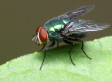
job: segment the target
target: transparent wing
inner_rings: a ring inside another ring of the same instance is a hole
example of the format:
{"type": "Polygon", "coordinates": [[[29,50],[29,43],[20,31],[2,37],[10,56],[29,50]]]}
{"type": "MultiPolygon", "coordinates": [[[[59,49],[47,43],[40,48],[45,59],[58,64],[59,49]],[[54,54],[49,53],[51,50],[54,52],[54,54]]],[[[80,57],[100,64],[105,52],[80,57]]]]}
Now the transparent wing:
{"type": "Polygon", "coordinates": [[[65,27],[64,31],[62,31],[63,36],[64,35],[68,35],[77,33],[86,32],[99,31],[109,27],[110,25],[107,23],[100,22],[92,20],[78,19],[74,19],[74,21],[69,24],[69,25],[65,27]]]}
{"type": "Polygon", "coordinates": [[[92,10],[95,6],[93,5],[86,5],[88,6],[83,6],[78,8],[65,13],[59,16],[53,18],[47,21],[45,24],[50,22],[51,20],[55,19],[59,19],[63,17],[66,18],[70,18],[74,17],[74,18],[85,14],[92,10]]]}
{"type": "Polygon", "coordinates": [[[76,17],[81,16],[87,13],[92,10],[95,6],[93,5],[86,5],[88,6],[83,6],[76,9],[70,11],[59,16],[57,17],[68,17],[68,18],[72,17],[76,17]]]}

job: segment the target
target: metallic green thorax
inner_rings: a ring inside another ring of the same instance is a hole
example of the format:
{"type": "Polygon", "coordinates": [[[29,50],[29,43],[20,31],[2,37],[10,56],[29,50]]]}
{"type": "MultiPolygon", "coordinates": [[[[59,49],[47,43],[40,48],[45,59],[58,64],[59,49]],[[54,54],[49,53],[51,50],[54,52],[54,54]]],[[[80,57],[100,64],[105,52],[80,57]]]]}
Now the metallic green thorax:
{"type": "Polygon", "coordinates": [[[44,26],[48,33],[49,37],[49,38],[53,40],[53,39],[58,41],[62,41],[63,38],[61,38],[58,36],[58,32],[62,29],[63,29],[65,25],[69,23],[69,19],[67,18],[63,18],[59,19],[53,19],[46,23],[45,26],[44,26]]]}

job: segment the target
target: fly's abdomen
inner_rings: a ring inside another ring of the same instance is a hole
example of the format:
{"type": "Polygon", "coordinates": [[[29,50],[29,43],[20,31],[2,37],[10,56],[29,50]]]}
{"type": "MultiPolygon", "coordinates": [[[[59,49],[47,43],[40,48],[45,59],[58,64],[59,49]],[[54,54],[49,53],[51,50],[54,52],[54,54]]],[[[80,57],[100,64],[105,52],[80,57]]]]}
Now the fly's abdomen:
{"type": "Polygon", "coordinates": [[[65,26],[65,25],[69,23],[69,19],[67,18],[62,18],[58,19],[53,19],[46,23],[44,27],[45,27],[45,28],[48,32],[49,38],[54,39],[58,41],[60,41],[64,38],[62,36],[61,38],[58,34],[58,32],[62,30],[65,26]]]}

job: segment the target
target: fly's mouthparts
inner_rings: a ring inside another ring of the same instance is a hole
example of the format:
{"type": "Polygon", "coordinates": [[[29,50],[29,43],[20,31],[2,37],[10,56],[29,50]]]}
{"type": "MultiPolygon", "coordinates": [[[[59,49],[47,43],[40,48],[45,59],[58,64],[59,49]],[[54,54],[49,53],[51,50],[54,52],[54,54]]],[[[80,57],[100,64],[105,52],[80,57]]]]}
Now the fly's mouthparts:
{"type": "Polygon", "coordinates": [[[37,36],[36,36],[31,40],[34,41],[36,44],[37,40],[37,36]]]}

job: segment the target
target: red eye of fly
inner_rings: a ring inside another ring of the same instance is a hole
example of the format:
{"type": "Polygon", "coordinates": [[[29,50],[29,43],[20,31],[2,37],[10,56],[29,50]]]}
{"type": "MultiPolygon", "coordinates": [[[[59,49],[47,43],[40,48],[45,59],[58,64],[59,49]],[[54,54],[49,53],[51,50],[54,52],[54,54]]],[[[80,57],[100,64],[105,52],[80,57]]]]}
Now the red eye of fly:
{"type": "Polygon", "coordinates": [[[39,32],[39,37],[42,42],[46,42],[47,40],[47,33],[45,29],[43,27],[39,32]]]}
{"type": "Polygon", "coordinates": [[[36,30],[36,36],[39,30],[42,26],[39,26],[36,30]]]}

